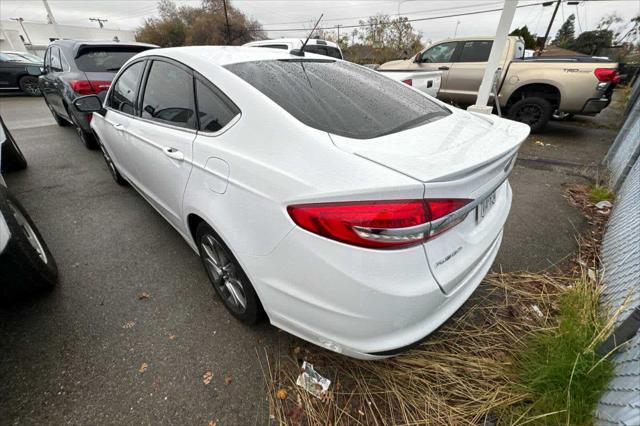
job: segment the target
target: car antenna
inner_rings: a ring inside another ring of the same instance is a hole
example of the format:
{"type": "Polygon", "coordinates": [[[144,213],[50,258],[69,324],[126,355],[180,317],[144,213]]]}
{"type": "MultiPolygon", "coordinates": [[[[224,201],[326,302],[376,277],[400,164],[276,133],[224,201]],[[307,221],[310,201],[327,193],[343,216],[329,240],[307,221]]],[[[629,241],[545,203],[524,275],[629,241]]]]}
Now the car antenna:
{"type": "Polygon", "coordinates": [[[297,56],[304,57],[304,50],[307,44],[313,33],[316,29],[319,23],[323,16],[323,14],[321,14],[321,15],[311,31],[303,44],[300,49],[291,49],[290,54],[297,56]]]}

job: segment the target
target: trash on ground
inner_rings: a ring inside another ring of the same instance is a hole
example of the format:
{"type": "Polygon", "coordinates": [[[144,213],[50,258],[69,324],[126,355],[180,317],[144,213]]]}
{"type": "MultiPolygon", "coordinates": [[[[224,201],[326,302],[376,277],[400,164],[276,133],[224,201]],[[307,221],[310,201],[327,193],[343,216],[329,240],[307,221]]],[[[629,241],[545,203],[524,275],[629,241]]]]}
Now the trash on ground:
{"type": "Polygon", "coordinates": [[[279,400],[283,400],[286,399],[287,395],[287,393],[286,389],[281,388],[276,392],[276,396],[279,400]]]}
{"type": "Polygon", "coordinates": [[[211,371],[206,371],[203,375],[202,380],[204,385],[209,385],[211,382],[213,378],[213,375],[211,371]]]}
{"type": "Polygon", "coordinates": [[[139,294],[137,298],[139,299],[137,300],[147,300],[151,298],[151,296],[150,294],[146,292],[143,292],[139,294]]]}
{"type": "Polygon", "coordinates": [[[301,372],[296,381],[297,385],[303,388],[308,392],[318,398],[323,399],[326,395],[331,382],[330,380],[322,376],[317,372],[315,370],[312,364],[303,361],[301,372]]]}
{"type": "Polygon", "coordinates": [[[532,310],[540,317],[543,318],[544,316],[543,312],[541,310],[538,306],[534,304],[535,305],[531,305],[532,310]]]}
{"type": "Polygon", "coordinates": [[[607,200],[603,200],[594,205],[599,209],[601,210],[607,208],[612,208],[612,206],[613,206],[611,202],[607,200]]]}
{"type": "Polygon", "coordinates": [[[143,362],[140,367],[138,371],[140,372],[138,373],[144,374],[148,368],[148,364],[144,362],[143,362]]]}

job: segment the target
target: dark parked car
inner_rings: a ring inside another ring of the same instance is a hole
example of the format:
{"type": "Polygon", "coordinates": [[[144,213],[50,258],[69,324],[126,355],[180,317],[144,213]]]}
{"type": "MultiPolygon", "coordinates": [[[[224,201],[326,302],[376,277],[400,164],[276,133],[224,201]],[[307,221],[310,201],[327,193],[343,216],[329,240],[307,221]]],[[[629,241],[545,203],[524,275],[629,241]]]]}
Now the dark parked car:
{"type": "Polygon", "coordinates": [[[45,54],[43,75],[39,78],[39,86],[44,96],[45,101],[57,123],[61,126],[70,124],[74,126],[83,144],[90,149],[94,149],[98,147],[90,126],[91,114],[80,113],[73,105],[73,101],[76,97],[91,94],[97,94],[104,97],[115,75],[124,63],[139,52],[158,47],[150,44],[127,42],[63,40],[56,40],[50,44],[45,54]]]}
{"type": "MultiPolygon", "coordinates": [[[[17,297],[28,296],[38,291],[52,288],[57,281],[58,272],[55,260],[29,215],[16,198],[9,193],[4,180],[0,173],[0,303],[6,302],[17,297]]],[[[21,151],[0,117],[0,172],[5,173],[26,168],[27,163],[21,151]]]]}
{"type": "Polygon", "coordinates": [[[5,90],[19,90],[31,96],[40,96],[40,90],[38,84],[38,77],[31,75],[27,67],[32,67],[38,64],[22,55],[12,52],[0,52],[0,89],[5,90]]]}

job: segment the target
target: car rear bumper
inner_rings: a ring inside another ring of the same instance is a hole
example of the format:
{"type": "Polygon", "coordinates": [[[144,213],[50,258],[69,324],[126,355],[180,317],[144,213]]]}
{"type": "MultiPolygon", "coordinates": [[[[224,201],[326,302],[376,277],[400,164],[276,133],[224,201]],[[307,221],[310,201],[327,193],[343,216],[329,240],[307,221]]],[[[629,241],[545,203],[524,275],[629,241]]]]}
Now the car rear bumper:
{"type": "Polygon", "coordinates": [[[240,259],[254,284],[272,324],[290,333],[327,349],[360,359],[379,359],[394,355],[428,336],[454,314],[472,294],[488,272],[497,254],[502,238],[502,229],[454,290],[447,294],[442,291],[430,271],[421,246],[400,250],[387,251],[359,249],[318,237],[295,227],[270,255],[240,259]]]}

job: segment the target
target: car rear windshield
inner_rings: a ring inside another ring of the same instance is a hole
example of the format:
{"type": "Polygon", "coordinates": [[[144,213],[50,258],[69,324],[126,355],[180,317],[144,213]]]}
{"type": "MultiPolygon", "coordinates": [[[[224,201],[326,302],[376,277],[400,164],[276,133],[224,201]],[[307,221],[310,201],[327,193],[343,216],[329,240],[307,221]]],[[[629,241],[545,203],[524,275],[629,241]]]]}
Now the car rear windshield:
{"type": "Polygon", "coordinates": [[[149,48],[140,46],[93,46],[80,49],[75,60],[78,69],[85,72],[117,72],[125,62],[138,53],[149,48]]]}
{"type": "Polygon", "coordinates": [[[451,113],[420,93],[375,71],[342,61],[307,60],[280,60],[245,62],[226,65],[227,69],[243,79],[279,105],[304,124],[329,133],[357,139],[369,139],[401,131],[437,120],[451,113]]]}

